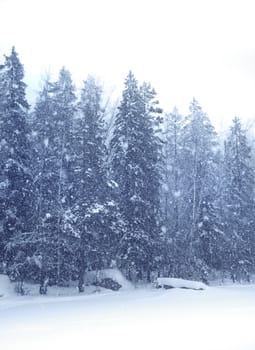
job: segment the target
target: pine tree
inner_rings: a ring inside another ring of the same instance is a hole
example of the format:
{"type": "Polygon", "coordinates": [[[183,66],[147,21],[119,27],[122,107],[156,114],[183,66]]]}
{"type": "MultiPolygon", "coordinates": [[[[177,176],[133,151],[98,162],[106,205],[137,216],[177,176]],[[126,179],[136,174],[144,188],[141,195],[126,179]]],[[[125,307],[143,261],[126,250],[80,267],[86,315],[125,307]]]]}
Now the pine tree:
{"type": "Polygon", "coordinates": [[[37,154],[36,167],[35,165],[37,192],[37,229],[35,235],[32,240],[36,243],[36,249],[34,253],[34,257],[38,263],[40,269],[40,273],[41,291],[46,281],[50,279],[51,283],[64,284],[68,283],[74,272],[74,254],[72,250],[75,240],[72,222],[71,208],[73,187],[72,188],[73,174],[71,167],[72,153],[72,126],[75,109],[75,98],[74,89],[70,73],[64,67],[60,72],[58,82],[52,83],[47,80],[36,104],[33,122],[34,143],[37,154]]]}
{"type": "Polygon", "coordinates": [[[183,119],[176,108],[175,108],[171,114],[166,115],[165,128],[164,137],[165,135],[164,152],[164,158],[165,163],[163,184],[164,182],[163,190],[164,204],[163,202],[165,217],[164,221],[166,226],[169,236],[172,236],[171,231],[177,233],[179,229],[179,220],[180,210],[179,206],[180,196],[180,168],[182,144],[182,135],[183,119]]]}
{"type": "Polygon", "coordinates": [[[74,164],[75,172],[74,191],[76,195],[74,202],[73,210],[76,220],[77,233],[79,237],[78,249],[79,289],[81,293],[84,289],[84,274],[86,269],[100,269],[109,266],[113,257],[113,247],[116,247],[116,240],[118,213],[116,210],[116,204],[111,196],[111,188],[110,183],[107,178],[106,166],[105,162],[106,156],[106,148],[104,142],[104,133],[103,112],[101,104],[101,97],[102,93],[101,88],[96,82],[93,76],[89,76],[84,83],[79,104],[79,112],[75,121],[74,142],[74,147],[75,153],[74,164]]]}
{"type": "Polygon", "coordinates": [[[36,209],[37,223],[35,232],[31,240],[35,247],[33,256],[39,268],[37,272],[37,278],[40,282],[40,293],[46,293],[46,286],[48,279],[56,280],[56,257],[57,243],[56,234],[57,230],[56,223],[58,214],[56,210],[57,205],[56,201],[58,192],[58,167],[55,153],[53,149],[55,134],[55,122],[54,117],[55,113],[53,100],[53,96],[55,91],[54,84],[47,79],[36,103],[33,118],[33,137],[34,147],[36,151],[36,157],[34,163],[34,167],[36,190],[37,199],[36,204],[36,209]]]}
{"type": "Polygon", "coordinates": [[[163,215],[165,247],[164,250],[165,253],[163,270],[167,269],[164,273],[169,275],[180,276],[181,272],[179,270],[183,256],[183,232],[181,231],[182,225],[182,197],[183,195],[181,183],[183,175],[182,170],[183,168],[181,163],[183,146],[183,118],[175,107],[172,113],[165,116],[164,135],[164,145],[163,149],[164,159],[164,164],[163,171],[161,203],[163,215]]]}
{"type": "Polygon", "coordinates": [[[76,103],[75,88],[73,84],[70,72],[63,67],[60,71],[58,80],[54,85],[54,90],[53,100],[55,132],[54,137],[53,148],[56,159],[58,183],[57,201],[55,210],[57,210],[57,268],[56,283],[61,284],[66,283],[71,279],[74,266],[72,247],[71,243],[74,238],[74,233],[72,229],[72,217],[70,209],[72,204],[73,188],[72,189],[73,179],[73,170],[71,167],[73,155],[72,146],[72,126],[76,108],[75,103],[76,103]]]}
{"type": "MultiPolygon", "coordinates": [[[[33,229],[34,220],[32,208],[33,208],[33,185],[31,167],[31,147],[29,137],[30,132],[27,118],[29,106],[27,102],[25,90],[27,85],[23,82],[24,74],[24,70],[22,65],[14,48],[9,56],[5,56],[5,61],[0,70],[0,131],[1,135],[0,160],[1,192],[1,219],[3,228],[1,234],[1,256],[4,256],[3,248],[8,244],[8,263],[9,267],[13,272],[18,265],[22,266],[29,252],[27,251],[28,247],[23,247],[18,244],[21,233],[27,232],[33,229]]],[[[15,274],[19,275],[17,268],[15,274]]]]}
{"type": "Polygon", "coordinates": [[[227,141],[225,143],[225,166],[224,181],[225,189],[223,194],[224,202],[223,217],[228,240],[226,250],[227,254],[225,259],[226,269],[231,272],[233,280],[245,277],[249,279],[249,274],[254,271],[254,179],[254,171],[251,165],[251,150],[248,144],[246,134],[242,127],[240,119],[234,118],[227,141]]]}
{"type": "Polygon", "coordinates": [[[207,269],[208,264],[211,260],[211,255],[212,247],[217,240],[217,237],[222,234],[220,223],[220,219],[216,204],[217,192],[216,194],[219,164],[219,149],[214,129],[208,117],[202,110],[195,98],[190,105],[190,115],[186,118],[183,133],[184,143],[182,157],[182,171],[184,175],[181,186],[184,192],[183,212],[184,216],[182,221],[183,227],[183,232],[185,232],[187,246],[186,250],[187,254],[185,263],[187,271],[192,275],[198,273],[200,278],[206,279],[207,269]]]}
{"type": "Polygon", "coordinates": [[[158,223],[159,213],[159,199],[160,177],[158,166],[159,160],[159,141],[155,133],[155,117],[153,120],[153,115],[158,112],[153,101],[156,93],[151,89],[149,85],[144,85],[139,89],[136,79],[130,71],[125,82],[125,88],[119,110],[115,120],[115,126],[111,143],[112,168],[115,180],[118,185],[119,193],[119,204],[121,212],[126,223],[126,231],[121,238],[119,246],[119,262],[120,266],[126,273],[130,279],[133,273],[135,278],[141,279],[145,271],[149,280],[150,273],[154,267],[156,255],[155,249],[159,239],[159,227],[158,223]]]}

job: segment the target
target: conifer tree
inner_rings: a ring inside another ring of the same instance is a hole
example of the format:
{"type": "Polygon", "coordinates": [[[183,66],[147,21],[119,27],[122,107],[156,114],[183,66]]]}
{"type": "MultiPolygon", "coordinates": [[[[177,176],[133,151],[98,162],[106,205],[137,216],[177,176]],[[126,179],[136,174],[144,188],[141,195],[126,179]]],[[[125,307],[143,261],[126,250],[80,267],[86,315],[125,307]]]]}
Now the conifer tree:
{"type": "Polygon", "coordinates": [[[248,144],[246,134],[242,126],[239,118],[234,118],[227,141],[225,143],[225,158],[224,190],[223,197],[224,198],[223,217],[227,237],[226,256],[226,268],[231,272],[233,280],[239,279],[244,277],[249,279],[249,274],[254,270],[254,215],[255,211],[254,204],[254,170],[251,165],[251,150],[248,144]]]}
{"type": "Polygon", "coordinates": [[[178,112],[177,108],[174,108],[173,112],[165,116],[164,129],[163,137],[164,141],[163,151],[164,163],[162,173],[161,206],[162,206],[164,239],[165,243],[164,252],[164,260],[163,269],[165,274],[179,276],[181,271],[178,271],[182,257],[182,250],[183,233],[181,230],[182,214],[182,210],[181,206],[183,202],[182,197],[184,194],[182,190],[181,181],[183,176],[182,171],[181,161],[183,145],[183,118],[178,112]]]}
{"type": "Polygon", "coordinates": [[[111,264],[111,260],[115,257],[114,250],[116,246],[116,235],[118,231],[118,218],[119,214],[116,210],[116,204],[111,196],[111,185],[107,178],[106,166],[105,162],[106,158],[106,149],[104,141],[104,131],[103,114],[101,98],[102,93],[101,88],[96,82],[94,77],[89,76],[84,83],[79,104],[79,109],[74,126],[74,149],[75,153],[74,162],[75,173],[74,188],[75,195],[73,210],[76,220],[76,225],[78,237],[78,253],[79,289],[81,293],[84,289],[84,274],[86,269],[98,269],[107,267],[111,264]]]}
{"type": "Polygon", "coordinates": [[[216,133],[208,117],[202,110],[195,98],[190,105],[190,115],[187,116],[183,130],[183,134],[184,142],[182,156],[182,173],[184,174],[181,186],[184,190],[183,205],[184,203],[183,212],[184,216],[182,222],[183,227],[186,237],[185,241],[189,245],[185,248],[187,253],[186,260],[186,271],[192,274],[199,272],[199,277],[206,279],[208,261],[210,261],[211,250],[213,243],[221,232],[220,223],[220,218],[216,209],[216,203],[217,193],[216,193],[219,164],[218,144],[216,137],[216,133]]]}
{"type": "Polygon", "coordinates": [[[74,269],[74,263],[75,255],[72,250],[75,240],[73,231],[71,210],[73,174],[71,167],[72,152],[72,126],[75,109],[75,99],[74,88],[70,74],[64,67],[60,72],[58,81],[53,83],[46,81],[36,105],[33,121],[34,142],[37,153],[36,166],[35,164],[37,192],[37,229],[33,241],[36,241],[36,248],[34,255],[39,263],[40,271],[41,290],[46,280],[51,279],[51,283],[63,284],[67,283],[72,277],[74,269]]]}
{"type": "Polygon", "coordinates": [[[155,134],[153,114],[159,112],[153,109],[153,100],[155,96],[155,92],[151,89],[149,85],[145,85],[140,88],[132,72],[129,72],[125,85],[118,113],[115,120],[115,126],[111,143],[112,170],[113,168],[114,179],[118,185],[119,193],[119,203],[121,212],[126,223],[126,230],[121,239],[119,246],[119,254],[120,266],[126,273],[130,279],[132,274],[139,279],[143,278],[143,273],[147,273],[147,278],[150,279],[150,273],[154,267],[155,259],[158,253],[155,249],[159,240],[159,227],[158,223],[159,215],[159,195],[160,177],[158,165],[159,163],[159,141],[155,134]]]}
{"type": "Polygon", "coordinates": [[[31,167],[31,147],[29,137],[30,131],[27,119],[29,106],[26,99],[26,86],[23,81],[24,75],[24,70],[15,48],[12,48],[10,56],[5,56],[5,61],[0,70],[0,164],[1,190],[1,211],[0,215],[2,223],[1,242],[1,251],[0,256],[4,256],[4,249],[8,243],[8,264],[10,269],[18,275],[20,272],[15,267],[23,265],[29,252],[21,244],[20,234],[33,230],[34,219],[33,212],[33,185],[31,167]]]}
{"type": "Polygon", "coordinates": [[[172,113],[166,116],[164,138],[165,141],[163,150],[164,154],[164,167],[163,174],[164,172],[163,185],[163,204],[164,220],[169,236],[172,236],[172,232],[176,233],[179,231],[180,201],[181,190],[180,186],[181,176],[180,169],[181,171],[181,155],[183,138],[182,140],[183,117],[179,113],[177,109],[175,108],[172,113]]]}
{"type": "Polygon", "coordinates": [[[40,292],[44,294],[47,290],[47,282],[50,278],[56,280],[56,254],[57,246],[56,233],[57,229],[56,224],[56,218],[58,214],[56,211],[56,202],[58,191],[58,169],[56,156],[53,147],[55,135],[54,106],[53,100],[54,88],[54,84],[47,79],[44,83],[43,89],[40,93],[36,103],[32,121],[33,133],[33,140],[36,156],[34,163],[34,167],[36,190],[37,199],[36,204],[36,212],[37,220],[34,235],[31,239],[35,247],[33,256],[38,265],[37,277],[40,282],[40,292]]]}

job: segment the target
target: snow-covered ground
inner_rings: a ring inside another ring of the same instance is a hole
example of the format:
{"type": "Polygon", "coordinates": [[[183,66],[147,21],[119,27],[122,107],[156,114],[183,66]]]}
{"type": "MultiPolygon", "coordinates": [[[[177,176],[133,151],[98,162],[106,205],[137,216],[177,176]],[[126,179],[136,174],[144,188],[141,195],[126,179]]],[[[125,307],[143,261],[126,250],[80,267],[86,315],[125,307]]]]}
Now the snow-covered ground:
{"type": "Polygon", "coordinates": [[[155,283],[156,288],[157,287],[162,287],[166,289],[171,288],[181,288],[185,289],[202,290],[207,289],[207,287],[204,283],[197,281],[193,281],[181,279],[180,278],[158,277],[155,283]]]}
{"type": "Polygon", "coordinates": [[[199,291],[180,289],[168,289],[170,290],[148,288],[128,289],[116,292],[104,291],[88,295],[64,296],[15,296],[11,295],[0,298],[0,349],[7,350],[26,350],[77,349],[81,350],[126,349],[132,350],[137,349],[202,350],[255,350],[255,285],[236,285],[233,286],[209,287],[205,290],[199,291]]]}

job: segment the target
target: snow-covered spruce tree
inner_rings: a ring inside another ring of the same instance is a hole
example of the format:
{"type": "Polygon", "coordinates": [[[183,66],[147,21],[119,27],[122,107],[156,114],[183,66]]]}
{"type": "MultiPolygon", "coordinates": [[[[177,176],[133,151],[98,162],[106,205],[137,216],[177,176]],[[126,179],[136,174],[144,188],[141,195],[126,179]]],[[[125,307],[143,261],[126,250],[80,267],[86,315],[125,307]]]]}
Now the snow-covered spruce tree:
{"type": "Polygon", "coordinates": [[[248,144],[246,134],[242,126],[239,118],[234,118],[228,137],[225,143],[224,172],[223,215],[223,220],[227,237],[225,260],[226,269],[231,272],[233,280],[244,278],[249,279],[249,274],[254,271],[254,242],[255,215],[254,198],[254,185],[255,183],[254,170],[251,165],[251,150],[248,144]]]}
{"type": "Polygon", "coordinates": [[[97,269],[108,267],[116,254],[115,250],[117,237],[119,215],[116,204],[110,196],[111,192],[111,186],[107,179],[107,175],[105,163],[106,153],[106,148],[104,142],[104,133],[103,112],[101,104],[101,97],[102,93],[101,88],[96,82],[94,77],[89,76],[85,82],[81,94],[80,101],[78,105],[79,109],[74,125],[74,148],[75,154],[73,166],[75,170],[74,187],[74,199],[73,212],[76,219],[76,225],[78,237],[78,245],[77,249],[78,253],[79,287],[81,293],[84,289],[84,274],[86,269],[97,269]]]}
{"type": "Polygon", "coordinates": [[[164,262],[163,266],[164,274],[178,276],[182,275],[179,270],[183,257],[182,254],[184,251],[182,247],[183,239],[183,232],[181,232],[181,228],[182,216],[183,214],[181,205],[183,204],[182,198],[183,194],[181,185],[182,175],[183,177],[182,171],[181,160],[183,147],[183,118],[175,107],[173,112],[165,116],[164,127],[164,136],[163,134],[164,144],[163,149],[164,163],[162,171],[162,176],[161,203],[163,219],[164,235],[165,246],[164,251],[164,262]]]}
{"type": "Polygon", "coordinates": [[[18,278],[25,273],[21,271],[24,262],[28,253],[28,247],[24,247],[20,246],[21,234],[32,230],[34,221],[33,210],[33,185],[31,169],[31,147],[29,139],[29,126],[27,121],[27,117],[29,106],[27,102],[25,90],[27,85],[23,82],[24,74],[23,67],[14,48],[13,47],[10,56],[5,56],[5,61],[0,70],[0,167],[1,187],[0,204],[1,210],[0,214],[1,226],[1,248],[0,257],[7,257],[8,269],[18,278]],[[7,251],[7,255],[3,253],[7,251]]]}
{"type": "Polygon", "coordinates": [[[165,116],[164,145],[163,150],[164,154],[163,185],[163,202],[164,222],[169,236],[172,236],[172,233],[177,233],[179,229],[179,220],[180,210],[179,206],[180,198],[180,177],[182,141],[183,117],[179,113],[177,109],[175,108],[172,113],[165,116]]]}
{"type": "Polygon", "coordinates": [[[37,228],[33,240],[36,244],[36,248],[34,254],[34,258],[40,269],[41,291],[46,281],[50,279],[51,283],[66,284],[71,279],[74,272],[74,261],[75,255],[72,249],[73,248],[75,239],[72,224],[72,216],[70,208],[72,203],[72,189],[73,173],[71,167],[71,161],[73,156],[73,152],[71,143],[72,139],[72,124],[75,111],[75,97],[73,84],[70,73],[64,67],[60,72],[58,81],[54,83],[46,82],[36,104],[33,119],[33,131],[36,154],[35,176],[37,192],[37,228]]]}
{"type": "Polygon", "coordinates": [[[216,204],[217,194],[217,186],[219,166],[220,161],[218,143],[217,145],[216,133],[208,117],[202,110],[197,101],[194,98],[190,106],[190,113],[186,118],[183,130],[183,138],[182,167],[181,171],[183,175],[182,180],[180,185],[183,192],[182,219],[181,221],[182,225],[181,229],[184,234],[184,240],[186,245],[186,260],[184,264],[188,277],[196,276],[206,280],[207,266],[215,267],[212,259],[212,255],[217,254],[216,244],[223,237],[223,233],[221,229],[219,211],[216,204]]]}
{"type": "Polygon", "coordinates": [[[153,269],[158,256],[157,248],[159,243],[159,199],[160,179],[159,164],[160,152],[159,139],[155,132],[155,116],[159,112],[154,102],[155,93],[147,83],[140,88],[132,72],[129,72],[126,80],[121,102],[119,107],[119,111],[116,117],[112,140],[110,144],[111,148],[112,167],[114,179],[118,185],[119,204],[121,212],[126,223],[126,232],[124,232],[120,241],[118,255],[119,265],[130,279],[135,278],[142,279],[145,272],[149,281],[150,274],[153,269]]]}
{"type": "Polygon", "coordinates": [[[34,273],[34,278],[40,281],[40,293],[46,293],[48,287],[46,287],[48,279],[55,280],[56,272],[57,238],[56,233],[58,229],[56,225],[58,214],[57,210],[58,206],[57,202],[59,174],[57,159],[53,148],[55,135],[54,107],[53,98],[55,89],[53,84],[47,79],[44,84],[43,88],[38,97],[35,107],[32,121],[34,146],[36,153],[34,164],[35,181],[37,198],[36,205],[36,214],[37,218],[36,227],[33,237],[30,238],[34,247],[33,257],[35,262],[38,267],[37,272],[34,273]]]}

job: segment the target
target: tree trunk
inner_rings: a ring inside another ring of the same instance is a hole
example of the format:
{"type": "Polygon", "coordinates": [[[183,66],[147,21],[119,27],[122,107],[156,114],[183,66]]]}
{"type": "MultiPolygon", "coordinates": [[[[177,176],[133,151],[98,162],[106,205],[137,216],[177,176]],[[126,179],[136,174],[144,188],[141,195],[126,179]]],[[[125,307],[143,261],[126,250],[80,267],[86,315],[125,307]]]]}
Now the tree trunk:
{"type": "Polygon", "coordinates": [[[84,283],[85,283],[84,279],[85,275],[85,268],[86,270],[85,263],[85,255],[84,248],[84,244],[82,241],[81,245],[79,254],[80,254],[79,264],[78,271],[79,269],[79,274],[78,287],[79,293],[83,293],[85,289],[84,283]]]}
{"type": "Polygon", "coordinates": [[[41,295],[45,295],[47,294],[47,290],[49,279],[46,275],[46,273],[42,273],[41,278],[39,292],[41,295]]]}
{"type": "Polygon", "coordinates": [[[151,270],[149,269],[147,269],[147,282],[150,283],[151,281],[151,270]]]}

